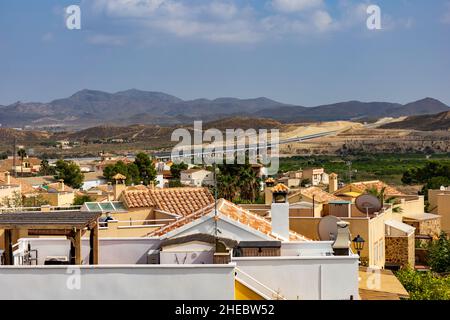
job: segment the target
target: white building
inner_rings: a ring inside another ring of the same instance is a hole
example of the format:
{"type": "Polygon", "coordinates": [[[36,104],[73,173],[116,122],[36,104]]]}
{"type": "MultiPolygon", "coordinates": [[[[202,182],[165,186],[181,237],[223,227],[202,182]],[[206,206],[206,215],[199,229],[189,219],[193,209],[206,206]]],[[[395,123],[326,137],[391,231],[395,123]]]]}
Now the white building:
{"type": "Polygon", "coordinates": [[[185,170],[180,173],[180,182],[184,185],[195,187],[208,186],[210,186],[214,184],[214,176],[213,172],[203,169],[187,169],[189,170],[185,170]]]}
{"type": "Polygon", "coordinates": [[[358,299],[358,277],[359,257],[353,254],[346,238],[339,254],[331,241],[313,241],[289,230],[289,203],[273,203],[269,218],[262,217],[223,199],[215,205],[210,205],[198,211],[180,218],[156,230],[143,238],[100,238],[98,244],[99,250],[98,265],[88,265],[91,245],[89,238],[81,239],[81,266],[58,266],[42,265],[50,257],[60,257],[70,261],[71,241],[60,238],[21,238],[14,247],[14,266],[0,266],[0,299],[104,299],[113,300],[136,299],[167,299],[171,300],[194,299],[213,299],[232,300],[240,297],[242,290],[248,290],[261,299],[317,300],[326,299],[351,300],[358,299]],[[35,253],[37,257],[36,261],[25,267],[22,263],[35,253]],[[72,289],[78,284],[77,290],[72,289]]]}

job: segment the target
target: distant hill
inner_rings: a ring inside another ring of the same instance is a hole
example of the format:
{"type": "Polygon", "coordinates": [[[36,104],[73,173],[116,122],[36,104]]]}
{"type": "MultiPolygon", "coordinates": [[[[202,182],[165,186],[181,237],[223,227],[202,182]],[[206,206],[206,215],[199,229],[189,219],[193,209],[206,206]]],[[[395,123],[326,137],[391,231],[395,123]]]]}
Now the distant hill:
{"type": "Polygon", "coordinates": [[[382,126],[381,128],[390,129],[409,129],[421,131],[450,131],[450,111],[432,115],[411,116],[402,121],[390,123],[382,126]]]}
{"type": "Polygon", "coordinates": [[[152,139],[164,139],[170,141],[171,133],[173,132],[173,128],[169,127],[161,127],[154,125],[133,125],[129,126],[102,126],[94,127],[71,133],[55,134],[54,139],[68,139],[72,141],[84,141],[82,140],[91,141],[117,139],[122,139],[126,141],[148,141],[152,139]]]}
{"type": "Polygon", "coordinates": [[[279,128],[283,125],[279,122],[271,119],[256,118],[242,117],[229,117],[231,118],[226,118],[206,123],[203,127],[204,130],[211,128],[215,128],[220,130],[233,129],[241,129],[246,130],[252,128],[256,130],[263,129],[270,129],[279,128]]]}
{"type": "Polygon", "coordinates": [[[16,138],[17,143],[29,142],[32,143],[38,141],[42,141],[49,138],[52,135],[46,132],[36,131],[24,131],[6,128],[0,128],[0,140],[2,144],[8,144],[13,146],[14,138],[16,138]]]}
{"type": "Polygon", "coordinates": [[[450,110],[450,108],[441,102],[430,97],[425,99],[403,105],[395,103],[381,102],[369,102],[351,101],[319,106],[310,108],[300,107],[280,108],[276,110],[272,109],[260,110],[255,116],[274,119],[279,121],[292,123],[306,121],[326,121],[367,119],[375,119],[387,117],[395,117],[415,115],[432,114],[450,110]]]}
{"type": "Polygon", "coordinates": [[[135,124],[173,125],[190,124],[195,120],[212,121],[231,117],[264,118],[286,123],[321,121],[376,119],[386,117],[393,117],[428,114],[448,111],[449,107],[437,100],[428,98],[404,105],[386,102],[369,102],[351,101],[313,107],[295,106],[278,102],[264,97],[249,99],[230,98],[183,100],[175,96],[160,92],[143,91],[134,89],[112,93],[86,89],[78,92],[67,98],[55,100],[49,103],[31,102],[19,102],[6,106],[0,107],[0,124],[10,127],[29,126],[33,128],[43,128],[47,126],[62,126],[78,128],[85,128],[107,124],[124,126],[135,124]]]}

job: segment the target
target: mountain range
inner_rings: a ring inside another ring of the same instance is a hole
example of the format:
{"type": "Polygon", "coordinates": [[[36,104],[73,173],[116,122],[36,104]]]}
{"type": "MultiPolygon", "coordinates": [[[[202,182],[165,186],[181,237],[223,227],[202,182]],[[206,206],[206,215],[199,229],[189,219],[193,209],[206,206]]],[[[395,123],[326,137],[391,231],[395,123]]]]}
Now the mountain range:
{"type": "Polygon", "coordinates": [[[47,103],[33,102],[19,102],[6,106],[0,106],[0,125],[8,127],[29,126],[33,127],[58,126],[68,126],[85,128],[103,124],[111,125],[150,124],[164,125],[191,124],[195,120],[212,121],[235,116],[251,118],[260,118],[271,119],[284,123],[343,120],[364,120],[381,118],[433,114],[449,111],[449,107],[443,103],[433,98],[427,98],[404,105],[396,103],[382,102],[369,102],[351,101],[313,107],[308,107],[286,104],[262,97],[251,99],[230,98],[183,100],[175,96],[160,92],[151,92],[132,89],[115,93],[91,90],[82,90],[67,98],[55,100],[47,103]]]}
{"type": "Polygon", "coordinates": [[[426,115],[412,116],[408,117],[402,121],[394,122],[384,125],[380,128],[391,129],[410,129],[422,131],[450,131],[450,111],[432,115],[426,115]]]}

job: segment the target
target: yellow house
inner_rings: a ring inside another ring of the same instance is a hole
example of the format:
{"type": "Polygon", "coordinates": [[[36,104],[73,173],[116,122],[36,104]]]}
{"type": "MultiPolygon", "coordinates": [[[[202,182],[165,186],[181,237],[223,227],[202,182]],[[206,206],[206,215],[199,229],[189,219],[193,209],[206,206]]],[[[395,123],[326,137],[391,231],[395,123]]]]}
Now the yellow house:
{"type": "Polygon", "coordinates": [[[74,202],[75,197],[75,193],[73,189],[68,186],[64,184],[64,180],[59,180],[58,182],[44,185],[38,189],[40,196],[50,204],[48,205],[59,207],[65,207],[72,206],[74,202]]]}
{"type": "Polygon", "coordinates": [[[124,182],[125,177],[119,175],[114,177],[115,182],[112,186],[114,201],[85,203],[81,210],[84,211],[99,211],[103,212],[103,218],[108,218],[107,223],[102,224],[100,228],[100,237],[143,237],[156,230],[166,225],[212,204],[215,200],[207,188],[172,188],[162,189],[143,186],[143,185],[127,187],[124,182]]]}

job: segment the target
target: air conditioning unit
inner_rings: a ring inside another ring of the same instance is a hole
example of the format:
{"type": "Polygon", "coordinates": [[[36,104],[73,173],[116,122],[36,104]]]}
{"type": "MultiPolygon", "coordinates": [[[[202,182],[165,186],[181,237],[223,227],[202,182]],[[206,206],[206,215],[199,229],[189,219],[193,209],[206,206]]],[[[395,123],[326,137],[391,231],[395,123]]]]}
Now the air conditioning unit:
{"type": "Polygon", "coordinates": [[[160,264],[160,250],[149,250],[147,254],[147,264],[160,264]]]}

